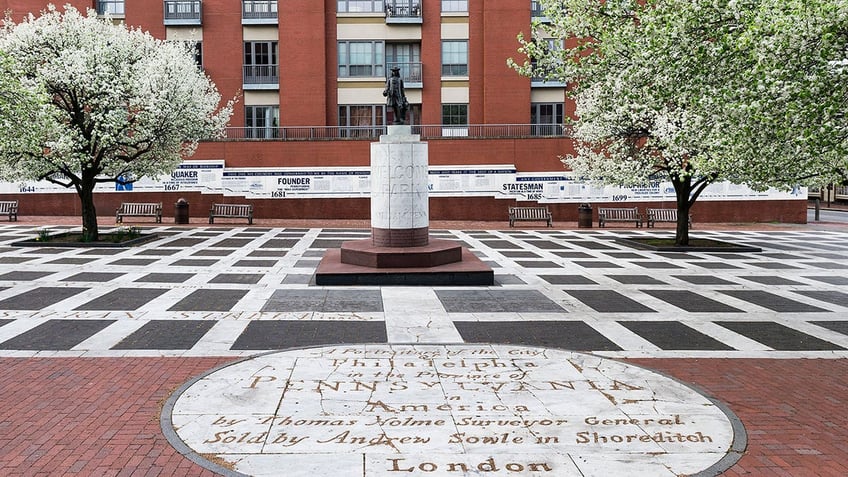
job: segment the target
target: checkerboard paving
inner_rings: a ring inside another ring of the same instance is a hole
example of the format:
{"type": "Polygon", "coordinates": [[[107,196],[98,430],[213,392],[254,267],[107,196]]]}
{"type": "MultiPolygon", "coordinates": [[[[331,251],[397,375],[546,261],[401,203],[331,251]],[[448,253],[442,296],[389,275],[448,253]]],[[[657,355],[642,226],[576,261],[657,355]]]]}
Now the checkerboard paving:
{"type": "MultiPolygon", "coordinates": [[[[459,241],[495,270],[495,287],[315,287],[313,274],[326,248],[339,247],[342,241],[369,237],[368,230],[235,227],[144,227],[144,233],[157,233],[158,239],[134,248],[19,247],[14,243],[37,236],[34,226],[0,225],[0,356],[241,356],[274,349],[344,343],[504,343],[556,347],[616,357],[848,357],[848,233],[836,230],[754,231],[725,232],[696,230],[691,235],[763,248],[761,252],[653,252],[633,249],[614,240],[623,237],[671,234],[669,230],[433,230],[432,236],[459,241]]],[[[51,227],[58,232],[70,227],[51,227]]]]}

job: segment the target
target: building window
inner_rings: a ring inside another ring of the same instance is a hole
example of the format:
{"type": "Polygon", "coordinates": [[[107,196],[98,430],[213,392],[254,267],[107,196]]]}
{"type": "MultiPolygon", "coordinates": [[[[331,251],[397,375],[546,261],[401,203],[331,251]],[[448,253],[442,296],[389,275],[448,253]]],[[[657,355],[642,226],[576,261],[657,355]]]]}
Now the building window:
{"type": "Polygon", "coordinates": [[[341,128],[340,137],[357,137],[372,138],[379,137],[384,131],[383,125],[385,124],[385,107],[381,105],[339,105],[339,125],[341,128]]]}
{"type": "Polygon", "coordinates": [[[467,0],[441,0],[441,12],[468,12],[468,4],[467,0]]]}
{"type": "Polygon", "coordinates": [[[198,66],[201,70],[203,67],[202,43],[202,42],[198,41],[194,43],[194,57],[195,61],[198,66]]]}
{"type": "Polygon", "coordinates": [[[108,14],[112,16],[125,16],[125,11],[124,7],[125,1],[123,0],[97,0],[97,11],[98,15],[104,15],[108,14]]]}
{"type": "Polygon", "coordinates": [[[468,136],[468,104],[442,104],[442,136],[468,136]]]}
{"type": "Polygon", "coordinates": [[[379,41],[367,41],[363,42],[351,41],[342,41],[338,43],[339,77],[381,77],[385,76],[384,65],[384,43],[379,41]]]}
{"type": "Polygon", "coordinates": [[[558,136],[563,134],[563,115],[564,107],[563,103],[531,103],[531,134],[535,136],[558,136]]]}
{"type": "Polygon", "coordinates": [[[245,106],[245,123],[246,127],[245,134],[245,138],[262,139],[267,139],[279,137],[279,106],[245,106]]]}
{"type": "Polygon", "coordinates": [[[468,76],[468,44],[467,40],[442,40],[442,76],[468,76]]]}
{"type": "Polygon", "coordinates": [[[244,84],[279,84],[278,63],[278,41],[255,41],[255,42],[244,42],[244,84]]]}
{"type": "Polygon", "coordinates": [[[337,0],[337,12],[342,13],[349,13],[353,12],[358,13],[383,12],[384,4],[384,0],[337,0]]]}
{"type": "Polygon", "coordinates": [[[385,47],[386,66],[390,71],[392,67],[400,67],[400,75],[405,83],[422,83],[422,68],[420,50],[420,44],[416,43],[387,43],[385,47]]]}

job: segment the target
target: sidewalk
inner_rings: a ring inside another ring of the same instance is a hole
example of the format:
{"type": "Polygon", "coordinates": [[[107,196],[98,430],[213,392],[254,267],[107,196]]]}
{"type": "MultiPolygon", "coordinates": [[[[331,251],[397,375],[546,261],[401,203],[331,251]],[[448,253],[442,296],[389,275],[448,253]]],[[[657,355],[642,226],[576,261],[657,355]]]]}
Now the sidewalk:
{"type": "Polygon", "coordinates": [[[430,223],[435,235],[461,241],[495,269],[496,287],[385,287],[326,288],[310,285],[311,275],[325,249],[367,234],[367,221],[315,221],[244,224],[140,224],[163,237],[139,248],[117,251],[11,247],[10,243],[33,234],[39,226],[76,227],[78,218],[21,218],[21,222],[0,225],[0,443],[0,474],[10,475],[214,475],[176,452],[159,428],[161,405],[182,383],[223,363],[277,349],[345,343],[508,343],[585,351],[649,367],[701,388],[736,412],[748,432],[748,448],[741,461],[723,475],[848,476],[848,382],[848,278],[848,229],[844,224],[776,225],[704,224],[692,233],[759,246],[763,253],[650,253],[629,249],[611,240],[620,235],[672,233],[672,229],[576,229],[576,224],[559,224],[553,229],[486,223],[430,223]]]}

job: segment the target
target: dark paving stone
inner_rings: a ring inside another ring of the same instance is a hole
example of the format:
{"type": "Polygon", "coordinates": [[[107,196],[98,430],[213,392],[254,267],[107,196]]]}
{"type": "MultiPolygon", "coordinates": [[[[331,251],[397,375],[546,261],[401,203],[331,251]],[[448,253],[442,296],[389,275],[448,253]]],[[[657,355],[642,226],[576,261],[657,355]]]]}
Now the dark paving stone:
{"type": "Polygon", "coordinates": [[[525,242],[537,248],[545,250],[554,250],[567,249],[571,248],[568,245],[561,242],[556,242],[545,240],[525,240],[525,242]]]}
{"type": "Polygon", "coordinates": [[[845,293],[837,291],[826,291],[814,290],[806,291],[793,290],[794,293],[817,300],[838,305],[844,307],[848,307],[848,293],[845,293]]]}
{"type": "Polygon", "coordinates": [[[5,325],[14,321],[15,320],[9,319],[0,319],[0,328],[1,328],[5,325]]]}
{"type": "Polygon", "coordinates": [[[147,266],[152,264],[158,261],[157,259],[144,259],[124,258],[126,259],[121,259],[108,263],[108,265],[123,266],[147,266]]]}
{"type": "Polygon", "coordinates": [[[527,283],[520,278],[514,275],[506,274],[504,275],[495,275],[494,278],[496,284],[504,285],[525,284],[527,283]]]}
{"type": "Polygon", "coordinates": [[[685,268],[674,264],[661,261],[633,261],[632,264],[640,266],[644,268],[651,269],[676,269],[685,268]]]}
{"type": "Polygon", "coordinates": [[[747,262],[746,265],[753,266],[765,269],[775,270],[786,269],[796,269],[801,268],[787,263],[779,262],[747,262]]]}
{"type": "Polygon", "coordinates": [[[213,265],[218,262],[218,260],[196,259],[181,259],[172,263],[173,266],[178,266],[201,267],[208,267],[213,265]]]}
{"type": "Polygon", "coordinates": [[[506,250],[501,252],[500,252],[503,256],[511,258],[540,258],[541,256],[536,253],[528,251],[510,251],[506,250]]]}
{"type": "Polygon", "coordinates": [[[222,249],[206,249],[198,250],[191,254],[191,256],[206,256],[221,257],[230,255],[236,251],[235,249],[222,249]]]}
{"type": "Polygon", "coordinates": [[[134,281],[136,282],[159,283],[182,283],[196,275],[192,273],[150,273],[134,281]]]}
{"type": "Polygon", "coordinates": [[[162,244],[161,247],[177,247],[186,248],[191,247],[207,241],[203,238],[178,238],[178,239],[162,244]]]}
{"type": "Polygon", "coordinates": [[[294,267],[297,268],[316,268],[320,262],[320,260],[299,260],[295,262],[294,267]]]}
{"type": "Polygon", "coordinates": [[[141,256],[169,256],[174,254],[180,251],[179,249],[170,249],[157,248],[153,249],[146,249],[139,252],[134,255],[141,256]]]}
{"type": "Polygon", "coordinates": [[[644,255],[636,253],[630,252],[603,252],[603,254],[613,258],[624,259],[642,259],[646,258],[644,255]]]}
{"type": "Polygon", "coordinates": [[[484,260],[483,262],[491,268],[493,269],[502,268],[501,264],[499,262],[488,260],[484,260]]]}
{"type": "Polygon", "coordinates": [[[126,337],[110,349],[123,350],[142,349],[147,350],[164,349],[171,350],[190,349],[218,322],[206,320],[152,320],[126,337]]]}
{"type": "Polygon", "coordinates": [[[645,275],[606,275],[606,276],[623,284],[636,284],[641,285],[662,284],[666,283],[649,276],[645,275]]]}
{"type": "Polygon", "coordinates": [[[708,253],[707,255],[713,256],[720,259],[725,260],[749,260],[753,257],[746,255],[737,254],[729,253],[708,253]]]}
{"type": "Polygon", "coordinates": [[[168,311],[229,311],[240,300],[247,294],[248,290],[214,289],[203,289],[196,290],[169,308],[168,311]]]}
{"type": "Polygon", "coordinates": [[[556,255],[560,257],[569,259],[582,258],[588,258],[586,259],[596,258],[595,256],[584,252],[552,252],[556,255]]]}
{"type": "Polygon", "coordinates": [[[564,290],[569,294],[596,311],[604,313],[645,313],[654,312],[656,311],[632,299],[612,290],[564,290]]]}
{"type": "Polygon", "coordinates": [[[68,257],[45,262],[48,264],[65,265],[83,265],[98,260],[94,258],[68,257]]]}
{"type": "Polygon", "coordinates": [[[36,259],[36,257],[13,257],[0,257],[0,264],[18,264],[28,262],[36,259]]]}
{"type": "Polygon", "coordinates": [[[848,277],[842,276],[805,276],[804,278],[826,283],[839,286],[848,285],[848,277]]]}
{"type": "Polygon", "coordinates": [[[802,249],[804,248],[793,245],[784,244],[776,241],[760,242],[753,241],[751,242],[745,242],[744,245],[759,247],[765,250],[772,249],[794,251],[804,250],[802,249]]]}
{"type": "Polygon", "coordinates": [[[698,266],[709,269],[739,269],[740,267],[735,266],[728,263],[722,262],[696,262],[695,264],[698,266]]]}
{"type": "Polygon", "coordinates": [[[69,350],[80,343],[112,324],[115,320],[58,319],[57,319],[48,321],[14,337],[0,344],[0,349],[11,350],[69,350]]]}
{"type": "Polygon", "coordinates": [[[106,256],[117,255],[121,253],[125,252],[125,250],[121,248],[94,248],[87,250],[83,251],[78,255],[87,255],[106,256]]]}
{"type": "Polygon", "coordinates": [[[621,325],[660,348],[664,350],[733,350],[733,348],[709,336],[699,332],[679,322],[673,321],[618,321],[621,325]]]}
{"type": "Polygon", "coordinates": [[[21,271],[20,271],[13,271],[0,275],[0,281],[33,281],[53,274],[54,272],[21,271]]]}
{"type": "Polygon", "coordinates": [[[219,274],[212,278],[208,283],[244,284],[256,284],[265,276],[262,274],[246,274],[234,273],[232,274],[219,274]]]}
{"type": "Polygon", "coordinates": [[[809,266],[830,270],[839,270],[848,269],[848,264],[844,263],[826,262],[803,262],[804,265],[809,266]]]}
{"type": "Polygon", "coordinates": [[[599,261],[573,261],[574,264],[586,268],[623,268],[622,266],[611,262],[599,261]]]}
{"type": "Polygon", "coordinates": [[[261,268],[269,268],[273,267],[277,264],[277,260],[240,260],[235,262],[233,266],[236,267],[261,268]]]}
{"type": "Polygon", "coordinates": [[[767,257],[774,260],[799,260],[804,258],[794,254],[782,253],[762,253],[758,256],[767,257]]]}
{"type": "Polygon", "coordinates": [[[281,283],[284,284],[309,284],[313,275],[307,274],[286,274],[281,283]]]}
{"type": "Polygon", "coordinates": [[[387,343],[387,336],[384,322],[310,321],[251,321],[235,341],[230,349],[237,350],[267,350],[335,344],[374,343],[387,343]]]}
{"type": "Polygon", "coordinates": [[[252,257],[267,258],[282,258],[289,252],[286,250],[255,250],[251,252],[246,256],[252,257]]]}
{"type": "Polygon", "coordinates": [[[347,241],[347,239],[316,239],[309,245],[309,248],[327,249],[332,248],[340,248],[343,242],[347,241]]]}
{"type": "Polygon", "coordinates": [[[753,290],[721,290],[720,292],[738,299],[778,312],[788,313],[809,312],[824,312],[829,311],[814,306],[788,299],[782,296],[763,291],[753,290]]]}
{"type": "Polygon", "coordinates": [[[778,276],[740,276],[740,278],[757,283],[768,285],[803,285],[805,284],[795,281],[791,280],[778,276]]]}
{"type": "Polygon", "coordinates": [[[569,244],[576,245],[585,248],[593,250],[609,250],[616,249],[616,247],[611,246],[599,241],[569,241],[569,244]]]}
{"type": "Polygon", "coordinates": [[[302,257],[323,257],[327,252],[323,250],[307,250],[303,252],[302,257]]]}
{"type": "Polygon", "coordinates": [[[521,312],[546,312],[563,313],[567,312],[562,307],[540,292],[533,290],[435,290],[436,294],[447,312],[454,313],[521,312]]]}
{"type": "Polygon", "coordinates": [[[515,243],[510,241],[504,240],[482,240],[481,243],[490,248],[497,250],[509,250],[522,249],[521,245],[515,243]]]}
{"type": "Polygon", "coordinates": [[[140,288],[118,288],[75,308],[75,310],[99,310],[108,311],[135,310],[160,296],[170,289],[140,288]]]}
{"type": "Polygon", "coordinates": [[[228,228],[220,228],[216,231],[199,231],[192,234],[192,236],[205,237],[216,237],[221,235],[225,232],[232,229],[228,228]]]}
{"type": "Polygon", "coordinates": [[[28,249],[22,253],[28,254],[45,255],[58,255],[67,252],[71,251],[73,249],[65,248],[35,248],[33,249],[28,249]]]}
{"type": "Polygon", "coordinates": [[[522,267],[527,268],[562,268],[562,265],[557,264],[553,262],[549,261],[535,260],[537,261],[516,261],[516,264],[522,267]]]}
{"type": "Polygon", "coordinates": [[[284,248],[288,249],[296,245],[299,241],[299,239],[278,239],[270,239],[261,244],[258,248],[284,248]]]}
{"type": "Polygon", "coordinates": [[[688,261],[695,260],[701,260],[705,258],[699,256],[686,253],[676,252],[658,252],[654,255],[667,259],[672,260],[684,260],[688,261]]]}
{"type": "Polygon", "coordinates": [[[817,325],[842,334],[848,335],[848,321],[814,321],[809,323],[817,325]]]}
{"type": "Polygon", "coordinates": [[[282,289],[275,291],[262,308],[261,311],[284,312],[300,312],[304,311],[325,312],[383,312],[382,296],[379,290],[308,290],[296,289],[288,290],[282,289]]]}
{"type": "Polygon", "coordinates": [[[617,345],[582,321],[525,321],[503,322],[468,322],[458,321],[453,323],[465,342],[525,345],[552,347],[580,351],[616,351],[622,349],[617,345]]]}
{"type": "Polygon", "coordinates": [[[209,245],[209,247],[222,248],[241,248],[246,246],[253,241],[253,239],[235,238],[227,238],[213,243],[209,245]]]}
{"type": "Polygon", "coordinates": [[[812,253],[811,255],[822,258],[834,260],[843,260],[847,259],[845,254],[841,254],[826,252],[822,253],[812,253]]]}
{"type": "Polygon", "coordinates": [[[19,294],[0,301],[0,309],[13,310],[40,310],[83,292],[88,290],[88,288],[69,287],[40,287],[19,294]]]}
{"type": "Polygon", "coordinates": [[[835,344],[809,335],[777,323],[769,322],[734,322],[720,321],[716,323],[730,330],[766,345],[776,350],[786,351],[844,350],[845,349],[835,344]]]}
{"type": "Polygon", "coordinates": [[[79,282],[107,282],[124,275],[123,273],[92,272],[82,272],[61,280],[64,282],[74,281],[79,282]]]}
{"type": "Polygon", "coordinates": [[[594,281],[581,275],[539,275],[540,278],[554,285],[581,285],[585,284],[587,285],[598,284],[594,281]]]}
{"type": "Polygon", "coordinates": [[[640,290],[643,292],[688,312],[698,313],[702,312],[725,313],[739,313],[745,312],[721,302],[711,299],[687,290],[640,290]]]}

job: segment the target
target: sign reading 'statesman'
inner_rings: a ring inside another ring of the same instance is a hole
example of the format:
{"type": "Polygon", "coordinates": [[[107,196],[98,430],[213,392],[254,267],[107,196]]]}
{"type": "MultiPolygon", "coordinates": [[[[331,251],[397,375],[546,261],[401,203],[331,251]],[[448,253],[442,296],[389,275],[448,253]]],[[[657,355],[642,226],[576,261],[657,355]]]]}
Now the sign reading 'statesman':
{"type": "Polygon", "coordinates": [[[585,354],[531,347],[471,345],[369,345],[329,347],[278,352],[249,359],[208,374],[174,397],[168,423],[176,437],[200,455],[211,455],[242,473],[252,475],[277,475],[280,469],[293,469],[285,475],[320,475],[410,476],[439,475],[524,475],[577,476],[605,472],[611,475],[651,476],[693,474],[712,467],[731,452],[738,437],[728,411],[685,385],[644,369],[585,354]]]}

